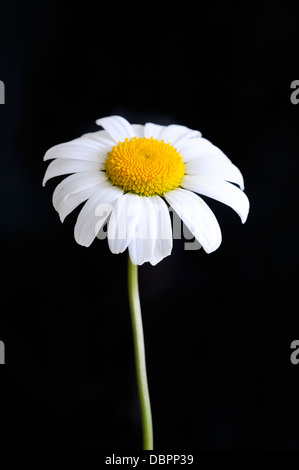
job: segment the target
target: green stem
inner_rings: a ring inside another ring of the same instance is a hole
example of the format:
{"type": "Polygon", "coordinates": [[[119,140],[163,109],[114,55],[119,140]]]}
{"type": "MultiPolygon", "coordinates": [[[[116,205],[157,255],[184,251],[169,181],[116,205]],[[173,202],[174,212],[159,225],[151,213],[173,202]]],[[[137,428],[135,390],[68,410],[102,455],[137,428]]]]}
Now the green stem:
{"type": "Polygon", "coordinates": [[[136,372],[142,424],[143,436],[143,450],[153,450],[153,435],[151,410],[147,379],[143,330],[138,284],[138,266],[133,264],[129,256],[128,261],[128,287],[130,308],[133,334],[135,357],[136,372]]]}

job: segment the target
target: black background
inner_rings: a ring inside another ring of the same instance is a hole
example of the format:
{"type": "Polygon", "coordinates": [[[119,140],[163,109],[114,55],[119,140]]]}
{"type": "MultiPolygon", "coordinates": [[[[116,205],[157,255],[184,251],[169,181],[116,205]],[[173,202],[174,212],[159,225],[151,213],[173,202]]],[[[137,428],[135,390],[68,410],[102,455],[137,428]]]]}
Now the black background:
{"type": "Polygon", "coordinates": [[[183,239],[175,241],[172,255],[153,268],[148,263],[140,268],[140,286],[156,449],[299,449],[298,417],[299,367],[290,363],[290,343],[299,337],[298,287],[298,195],[299,107],[290,103],[291,81],[298,79],[298,12],[285,2],[173,2],[116,3],[99,1],[92,5],[87,3],[24,2],[1,6],[0,78],[5,84],[6,104],[0,107],[1,141],[1,295],[0,338],[6,346],[6,364],[0,368],[0,448],[13,449],[138,449],[142,447],[131,331],[126,288],[126,254],[112,256],[105,241],[96,240],[89,249],[77,245],[72,234],[78,209],[61,224],[50,199],[59,178],[50,181],[45,189],[40,185],[47,165],[41,159],[49,147],[98,129],[94,122],[98,118],[118,113],[134,123],[182,124],[199,131],[222,149],[242,171],[251,207],[245,226],[231,209],[205,197],[219,220],[224,240],[217,252],[185,251],[183,239]]]}

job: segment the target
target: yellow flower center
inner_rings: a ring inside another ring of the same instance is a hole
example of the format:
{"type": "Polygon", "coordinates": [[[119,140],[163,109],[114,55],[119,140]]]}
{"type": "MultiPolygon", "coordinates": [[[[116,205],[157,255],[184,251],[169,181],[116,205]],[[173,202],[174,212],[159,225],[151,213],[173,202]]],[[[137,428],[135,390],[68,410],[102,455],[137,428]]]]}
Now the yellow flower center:
{"type": "Polygon", "coordinates": [[[139,138],[135,137],[121,142],[109,152],[105,164],[105,169],[108,176],[113,184],[121,188],[126,192],[132,192],[142,196],[147,196],[162,195],[166,192],[176,188],[180,185],[184,175],[185,167],[182,157],[176,149],[168,143],[151,138],[139,138]]]}

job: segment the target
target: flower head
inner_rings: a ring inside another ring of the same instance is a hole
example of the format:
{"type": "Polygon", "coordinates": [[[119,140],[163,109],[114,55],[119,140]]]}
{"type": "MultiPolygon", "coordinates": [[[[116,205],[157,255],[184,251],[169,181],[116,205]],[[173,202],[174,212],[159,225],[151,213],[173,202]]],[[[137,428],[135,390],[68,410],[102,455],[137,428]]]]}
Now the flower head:
{"type": "Polygon", "coordinates": [[[75,227],[75,240],[83,246],[89,246],[93,241],[104,224],[108,222],[108,229],[107,233],[109,246],[113,253],[120,253],[128,248],[132,262],[139,265],[147,261],[154,265],[170,254],[172,249],[172,231],[168,204],[182,220],[207,253],[217,250],[221,242],[221,233],[219,225],[212,211],[198,194],[210,197],[228,205],[237,212],[244,224],[249,210],[249,201],[244,192],[244,184],[241,172],[220,149],[202,137],[200,132],[180,125],[163,126],[150,123],[143,125],[131,124],[121,116],[110,116],[95,121],[103,130],[86,134],[74,140],[54,146],[45,153],[44,160],[52,160],[46,171],[43,186],[50,178],[71,173],[56,188],[53,195],[53,205],[59,214],[61,221],[80,204],[86,201],[79,214],[75,227]]]}

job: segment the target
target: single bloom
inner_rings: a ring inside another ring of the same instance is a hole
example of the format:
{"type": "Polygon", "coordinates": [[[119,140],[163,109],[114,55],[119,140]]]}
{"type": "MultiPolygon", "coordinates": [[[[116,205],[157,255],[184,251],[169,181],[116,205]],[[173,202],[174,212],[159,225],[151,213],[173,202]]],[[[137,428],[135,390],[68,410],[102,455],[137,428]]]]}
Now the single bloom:
{"type": "Polygon", "coordinates": [[[99,119],[95,122],[104,129],[86,134],[74,140],[54,146],[45,153],[44,160],[53,160],[46,170],[43,185],[51,178],[62,175],[70,174],[58,184],[53,194],[53,204],[63,222],[66,216],[82,203],[85,203],[78,216],[74,231],[76,243],[89,247],[106,222],[109,248],[115,255],[128,249],[132,263],[140,265],[147,261],[154,265],[171,253],[173,236],[169,208],[173,210],[181,219],[206,252],[210,253],[217,249],[221,242],[221,232],[216,217],[208,206],[198,194],[218,200],[234,209],[244,223],[248,217],[249,201],[244,192],[244,182],[241,172],[222,151],[202,136],[200,132],[180,125],[165,126],[149,123],[143,125],[130,123],[121,116],[112,116],[99,119]]]}

